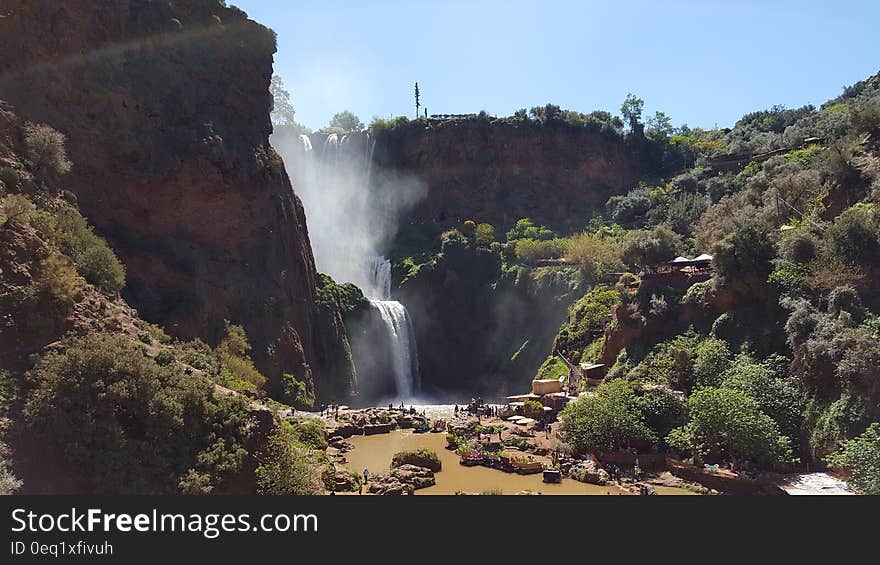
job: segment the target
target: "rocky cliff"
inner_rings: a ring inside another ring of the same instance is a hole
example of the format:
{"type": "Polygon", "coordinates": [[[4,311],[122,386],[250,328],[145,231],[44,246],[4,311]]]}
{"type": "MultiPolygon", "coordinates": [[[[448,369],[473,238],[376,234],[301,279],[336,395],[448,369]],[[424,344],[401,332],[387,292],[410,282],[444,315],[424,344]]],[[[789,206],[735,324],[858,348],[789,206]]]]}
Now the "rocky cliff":
{"type": "Polygon", "coordinates": [[[639,167],[632,150],[621,137],[582,127],[572,127],[565,124],[544,125],[498,121],[460,120],[425,126],[418,122],[379,132],[375,156],[378,165],[387,169],[414,174],[427,185],[427,196],[418,203],[412,212],[410,222],[420,224],[434,223],[449,226],[467,219],[491,223],[498,227],[508,227],[520,218],[529,217],[540,223],[562,230],[582,228],[593,211],[602,210],[609,196],[632,188],[639,175],[639,167]]]}
{"type": "Polygon", "coordinates": [[[128,283],[123,295],[146,319],[163,324],[174,336],[218,341],[226,319],[244,326],[254,346],[253,358],[275,384],[283,371],[310,382],[312,371],[321,372],[315,351],[315,270],[302,206],[293,192],[281,161],[268,142],[271,74],[275,40],[273,32],[217,0],[150,1],[146,0],[68,0],[4,0],[0,2],[0,52],[13,55],[0,59],[0,98],[10,101],[25,120],[48,123],[68,136],[69,154],[76,167],[65,179],[65,187],[77,195],[81,209],[118,252],[128,268],[128,283]]]}

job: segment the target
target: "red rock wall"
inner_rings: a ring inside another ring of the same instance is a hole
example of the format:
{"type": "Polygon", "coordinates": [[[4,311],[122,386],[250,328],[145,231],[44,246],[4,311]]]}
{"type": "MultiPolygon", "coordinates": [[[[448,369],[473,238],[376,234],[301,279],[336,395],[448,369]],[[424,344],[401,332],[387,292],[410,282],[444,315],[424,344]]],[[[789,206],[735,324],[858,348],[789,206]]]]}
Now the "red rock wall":
{"type": "Polygon", "coordinates": [[[160,323],[173,335],[217,343],[226,319],[244,325],[254,346],[253,355],[259,366],[273,378],[287,371],[301,378],[309,374],[313,359],[315,269],[301,204],[295,196],[281,162],[269,145],[271,96],[268,91],[275,45],[272,32],[215,0],[179,0],[172,3],[141,0],[0,0],[0,98],[11,102],[22,119],[47,123],[66,134],[74,171],[63,178],[63,187],[75,192],[83,212],[120,255],[128,269],[128,284],[123,295],[148,320],[160,323]]]}
{"type": "Polygon", "coordinates": [[[636,184],[639,172],[632,152],[620,138],[583,128],[569,127],[564,124],[545,126],[526,124],[462,121],[437,124],[429,128],[410,126],[382,132],[377,145],[376,158],[386,168],[416,174],[428,187],[427,196],[417,204],[409,220],[414,223],[439,223],[447,227],[468,219],[490,223],[504,229],[526,216],[557,229],[582,229],[593,211],[602,211],[609,196],[625,192],[636,184]]]}

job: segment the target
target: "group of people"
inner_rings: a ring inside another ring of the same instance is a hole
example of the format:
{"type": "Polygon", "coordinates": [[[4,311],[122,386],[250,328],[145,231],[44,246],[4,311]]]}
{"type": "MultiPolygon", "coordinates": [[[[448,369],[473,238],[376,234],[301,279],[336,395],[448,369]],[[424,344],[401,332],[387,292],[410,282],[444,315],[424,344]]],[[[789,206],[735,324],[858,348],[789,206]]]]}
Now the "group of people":
{"type": "Polygon", "coordinates": [[[320,408],[321,410],[321,417],[327,416],[328,417],[333,416],[333,418],[338,420],[340,406],[337,404],[328,404],[330,405],[321,404],[320,408]]]}

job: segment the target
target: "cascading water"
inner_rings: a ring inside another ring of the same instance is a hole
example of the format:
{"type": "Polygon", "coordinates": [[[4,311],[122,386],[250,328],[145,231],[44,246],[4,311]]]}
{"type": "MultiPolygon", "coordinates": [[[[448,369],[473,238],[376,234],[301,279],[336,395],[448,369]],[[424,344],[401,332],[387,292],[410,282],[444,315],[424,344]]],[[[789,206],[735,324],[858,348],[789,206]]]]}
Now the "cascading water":
{"type": "Polygon", "coordinates": [[[403,399],[410,399],[419,389],[419,380],[417,350],[411,320],[405,307],[399,302],[390,300],[391,280],[390,261],[382,257],[375,257],[372,262],[375,283],[374,288],[383,288],[383,295],[379,298],[371,298],[370,302],[372,307],[378,311],[389,333],[391,358],[397,396],[403,399]]]}
{"type": "MultiPolygon", "coordinates": [[[[398,178],[390,187],[385,174],[379,181],[373,180],[373,156],[376,140],[367,133],[339,135],[334,133],[325,136],[301,135],[287,142],[279,138],[272,141],[283,154],[296,191],[305,208],[311,242],[318,271],[329,274],[337,283],[352,282],[362,290],[380,319],[387,337],[380,337],[372,347],[365,348],[373,358],[380,349],[384,354],[375,390],[390,390],[387,379],[392,376],[394,395],[401,400],[411,399],[420,389],[416,344],[411,318],[402,303],[391,300],[391,262],[381,256],[381,250],[387,247],[394,234],[399,214],[418,191],[410,184],[401,183],[398,178]]],[[[359,388],[372,388],[365,381],[356,355],[359,388]]],[[[365,365],[373,359],[362,359],[365,365]]]]}

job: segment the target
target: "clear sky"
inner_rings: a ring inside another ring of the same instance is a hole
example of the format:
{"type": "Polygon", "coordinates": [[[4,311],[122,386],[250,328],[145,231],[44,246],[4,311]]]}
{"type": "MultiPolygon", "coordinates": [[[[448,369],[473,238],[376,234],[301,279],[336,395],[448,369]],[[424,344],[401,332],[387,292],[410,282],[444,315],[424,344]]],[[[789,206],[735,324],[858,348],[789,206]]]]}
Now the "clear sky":
{"type": "Polygon", "coordinates": [[[228,0],[279,34],[275,69],[284,79],[301,122],[315,130],[326,125],[333,113],[348,108],[368,123],[373,116],[414,115],[413,84],[418,80],[428,113],[469,113],[484,110],[499,116],[550,102],[585,113],[600,108],[619,114],[619,106],[629,91],[644,99],[646,115],[660,109],[668,114],[675,125],[686,123],[692,127],[730,126],[744,113],[779,104],[794,107],[809,103],[818,104],[841,93],[841,88],[880,71],[880,0],[625,0],[596,2],[585,0],[363,0],[228,0]]]}

